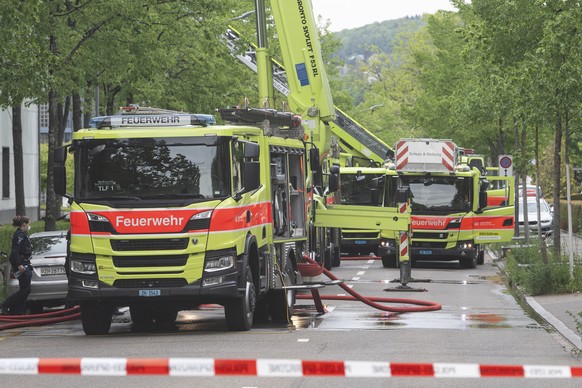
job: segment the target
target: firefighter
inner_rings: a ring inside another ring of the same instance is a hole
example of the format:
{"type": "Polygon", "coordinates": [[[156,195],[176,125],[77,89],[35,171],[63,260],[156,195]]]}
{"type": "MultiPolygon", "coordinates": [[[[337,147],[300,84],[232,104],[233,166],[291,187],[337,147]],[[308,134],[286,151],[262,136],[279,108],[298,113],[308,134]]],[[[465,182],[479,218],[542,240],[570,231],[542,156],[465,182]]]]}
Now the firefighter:
{"type": "Polygon", "coordinates": [[[30,218],[23,216],[17,216],[13,218],[13,224],[16,228],[12,242],[12,248],[10,256],[10,261],[14,275],[18,279],[19,285],[19,290],[5,300],[2,306],[2,313],[6,313],[14,315],[21,315],[25,313],[26,309],[27,298],[31,291],[32,267],[30,263],[30,258],[32,254],[32,244],[26,232],[30,230],[30,218]]]}

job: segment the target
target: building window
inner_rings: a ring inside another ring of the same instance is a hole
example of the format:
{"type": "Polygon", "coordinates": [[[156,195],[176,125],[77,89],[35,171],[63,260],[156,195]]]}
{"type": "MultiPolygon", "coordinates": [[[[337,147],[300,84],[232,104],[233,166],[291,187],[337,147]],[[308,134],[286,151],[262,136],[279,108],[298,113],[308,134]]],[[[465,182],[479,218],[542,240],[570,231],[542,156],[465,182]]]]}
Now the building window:
{"type": "Polygon", "coordinates": [[[2,150],[2,198],[10,198],[10,152],[8,147],[3,147],[2,150]]]}
{"type": "Polygon", "coordinates": [[[40,127],[44,127],[48,128],[49,124],[48,104],[40,104],[39,107],[39,113],[40,127]]]}

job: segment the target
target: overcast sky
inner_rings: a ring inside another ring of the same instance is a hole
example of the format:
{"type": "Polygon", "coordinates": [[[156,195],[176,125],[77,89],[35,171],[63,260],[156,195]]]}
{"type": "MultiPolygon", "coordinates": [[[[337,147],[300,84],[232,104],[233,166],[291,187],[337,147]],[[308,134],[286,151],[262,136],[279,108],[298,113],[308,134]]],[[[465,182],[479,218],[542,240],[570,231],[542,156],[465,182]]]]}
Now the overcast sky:
{"type": "Polygon", "coordinates": [[[450,4],[449,0],[312,0],[315,17],[322,16],[324,20],[331,20],[330,31],[334,32],[349,28],[354,28],[373,23],[388,20],[396,19],[409,16],[421,15],[425,13],[434,13],[439,10],[444,10],[455,11],[456,9],[450,4]]]}

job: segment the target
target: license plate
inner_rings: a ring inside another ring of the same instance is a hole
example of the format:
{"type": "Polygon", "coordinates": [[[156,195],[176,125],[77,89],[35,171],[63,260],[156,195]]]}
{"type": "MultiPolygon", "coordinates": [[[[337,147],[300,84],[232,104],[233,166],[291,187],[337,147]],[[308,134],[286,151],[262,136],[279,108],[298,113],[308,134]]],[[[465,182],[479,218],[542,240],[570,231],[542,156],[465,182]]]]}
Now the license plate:
{"type": "Polygon", "coordinates": [[[40,268],[40,270],[41,276],[50,275],[58,275],[65,274],[65,268],[62,266],[59,266],[55,267],[44,267],[40,268]]]}
{"type": "Polygon", "coordinates": [[[420,249],[419,254],[424,255],[431,255],[432,253],[432,251],[430,250],[421,250],[420,249]]]}
{"type": "Polygon", "coordinates": [[[355,244],[358,245],[365,245],[366,243],[366,241],[364,240],[355,240],[355,244]]]}
{"type": "Polygon", "coordinates": [[[161,290],[139,290],[139,296],[142,297],[153,297],[160,296],[161,294],[161,290]]]}

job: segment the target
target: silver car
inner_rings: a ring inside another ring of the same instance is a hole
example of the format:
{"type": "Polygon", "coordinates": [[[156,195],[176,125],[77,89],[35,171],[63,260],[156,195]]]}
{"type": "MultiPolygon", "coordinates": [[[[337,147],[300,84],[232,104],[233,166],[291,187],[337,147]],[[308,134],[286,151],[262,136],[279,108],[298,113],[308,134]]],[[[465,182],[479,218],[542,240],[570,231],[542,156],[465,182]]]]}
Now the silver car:
{"type": "MultiPolygon", "coordinates": [[[[552,230],[553,226],[553,213],[548,203],[542,198],[540,198],[540,221],[538,223],[536,197],[527,197],[527,206],[528,222],[530,230],[535,230],[536,232],[540,224],[542,232],[546,232],[552,230]]],[[[518,221],[520,229],[524,230],[524,218],[523,214],[525,208],[521,199],[520,198],[519,205],[518,221]]]]}
{"type": "MultiPolygon", "coordinates": [[[[68,279],[65,272],[65,263],[67,248],[67,230],[43,232],[31,234],[30,237],[33,249],[31,260],[33,271],[31,283],[31,292],[28,298],[28,307],[31,313],[37,313],[42,311],[44,307],[51,307],[64,305],[67,298],[68,279]]],[[[19,289],[18,281],[12,274],[7,283],[6,295],[11,295],[19,289]]]]}

